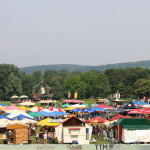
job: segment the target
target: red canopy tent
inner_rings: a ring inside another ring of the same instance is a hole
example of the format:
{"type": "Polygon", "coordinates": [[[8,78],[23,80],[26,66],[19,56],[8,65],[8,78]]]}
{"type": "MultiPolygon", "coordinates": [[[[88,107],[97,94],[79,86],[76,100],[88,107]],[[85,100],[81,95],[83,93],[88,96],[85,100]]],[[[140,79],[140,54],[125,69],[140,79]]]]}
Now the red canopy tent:
{"type": "Polygon", "coordinates": [[[34,108],[33,106],[30,110],[30,111],[35,112],[41,112],[39,111],[43,110],[43,108],[36,106],[34,108]]]}
{"type": "Polygon", "coordinates": [[[126,116],[119,114],[115,116],[108,121],[113,121],[117,120],[121,118],[131,118],[133,117],[126,115],[128,116],[126,116]]]}
{"type": "Polygon", "coordinates": [[[143,112],[143,110],[141,109],[134,109],[130,111],[129,110],[128,114],[142,114],[143,112]]]}
{"type": "Polygon", "coordinates": [[[52,111],[63,112],[65,112],[63,109],[59,108],[52,107],[48,110],[52,111]]]}
{"type": "Polygon", "coordinates": [[[107,121],[106,119],[99,116],[95,117],[85,121],[85,123],[103,123],[107,121]]]}
{"type": "Polygon", "coordinates": [[[94,106],[94,108],[97,107],[109,109],[110,109],[114,108],[103,104],[99,104],[101,105],[94,106]]]}
{"type": "Polygon", "coordinates": [[[150,109],[148,108],[142,108],[144,114],[149,114],[150,113],[150,109]]]}

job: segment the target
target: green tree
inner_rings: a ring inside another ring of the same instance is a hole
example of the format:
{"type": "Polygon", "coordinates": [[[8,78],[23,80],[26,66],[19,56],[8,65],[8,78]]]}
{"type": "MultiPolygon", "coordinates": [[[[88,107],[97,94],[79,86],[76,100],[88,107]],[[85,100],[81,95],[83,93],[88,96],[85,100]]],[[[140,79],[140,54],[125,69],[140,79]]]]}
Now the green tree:
{"type": "Polygon", "coordinates": [[[86,88],[84,82],[82,82],[80,76],[69,76],[66,80],[64,86],[64,92],[66,97],[67,97],[67,93],[70,92],[72,93],[72,99],[73,97],[74,92],[77,92],[78,94],[78,98],[82,99],[85,98],[85,91],[86,93],[85,88],[86,88]]]}
{"type": "Polygon", "coordinates": [[[146,96],[148,99],[150,96],[150,80],[144,79],[141,79],[137,80],[134,84],[134,91],[136,96],[140,98],[143,98],[141,97],[146,96]]]}
{"type": "Polygon", "coordinates": [[[107,95],[107,94],[111,92],[111,90],[108,78],[104,73],[99,73],[97,76],[97,82],[95,84],[95,97],[100,97],[98,96],[103,97],[105,98],[107,95]]]}
{"type": "Polygon", "coordinates": [[[20,72],[18,67],[12,64],[0,64],[0,84],[1,82],[0,87],[0,94],[1,94],[0,96],[2,100],[8,100],[11,96],[16,94],[20,95],[22,92],[22,88],[20,78],[20,72]]]}

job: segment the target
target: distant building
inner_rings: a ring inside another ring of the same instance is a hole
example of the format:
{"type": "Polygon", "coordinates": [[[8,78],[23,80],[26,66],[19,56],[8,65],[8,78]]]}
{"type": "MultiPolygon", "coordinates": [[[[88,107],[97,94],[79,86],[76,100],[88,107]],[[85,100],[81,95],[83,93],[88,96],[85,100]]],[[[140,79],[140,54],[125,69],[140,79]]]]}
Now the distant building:
{"type": "Polygon", "coordinates": [[[110,98],[120,99],[120,94],[118,90],[116,93],[112,94],[108,94],[107,97],[110,98]]]}

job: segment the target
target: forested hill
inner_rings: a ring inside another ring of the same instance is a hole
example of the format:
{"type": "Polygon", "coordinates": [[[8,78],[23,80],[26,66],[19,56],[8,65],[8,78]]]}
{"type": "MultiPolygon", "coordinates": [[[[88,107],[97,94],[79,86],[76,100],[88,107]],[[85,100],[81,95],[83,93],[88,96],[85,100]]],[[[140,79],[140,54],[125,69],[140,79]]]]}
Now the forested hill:
{"type": "Polygon", "coordinates": [[[139,67],[150,68],[150,60],[146,60],[148,61],[140,61],[134,62],[120,63],[104,65],[96,66],[85,66],[79,65],[65,64],[61,64],[49,65],[33,66],[20,68],[21,71],[25,71],[28,74],[30,74],[34,72],[35,71],[40,71],[44,72],[46,70],[57,70],[55,71],[61,70],[65,70],[70,72],[77,71],[84,72],[90,70],[98,70],[103,71],[109,68],[120,68],[135,67],[139,67]]]}

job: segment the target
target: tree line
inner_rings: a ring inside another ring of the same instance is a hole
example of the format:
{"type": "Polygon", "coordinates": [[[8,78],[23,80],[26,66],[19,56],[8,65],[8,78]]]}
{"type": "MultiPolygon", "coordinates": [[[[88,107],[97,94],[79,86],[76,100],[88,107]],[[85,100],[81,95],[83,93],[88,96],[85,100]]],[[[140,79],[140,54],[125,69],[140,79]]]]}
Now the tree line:
{"type": "MultiPolygon", "coordinates": [[[[126,98],[142,98],[143,96],[150,97],[150,69],[142,68],[139,67],[135,68],[129,68],[107,69],[104,72],[100,71],[92,70],[84,72],[77,71],[71,72],[64,70],[57,71],[53,70],[47,70],[43,72],[39,71],[35,71],[31,74],[27,74],[19,69],[18,67],[12,64],[0,64],[0,100],[9,100],[11,96],[15,95],[19,96],[23,94],[31,97],[32,95],[33,87],[42,81],[47,84],[50,88],[50,92],[54,93],[53,99],[67,98],[68,91],[71,92],[73,97],[73,93],[76,92],[78,93],[78,98],[81,99],[93,97],[93,98],[100,97],[104,98],[108,95],[106,94],[115,93],[118,89],[121,93],[121,97],[126,98]]],[[[35,92],[38,92],[39,88],[37,88],[35,92]]]]}

